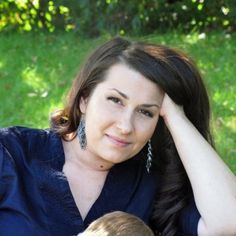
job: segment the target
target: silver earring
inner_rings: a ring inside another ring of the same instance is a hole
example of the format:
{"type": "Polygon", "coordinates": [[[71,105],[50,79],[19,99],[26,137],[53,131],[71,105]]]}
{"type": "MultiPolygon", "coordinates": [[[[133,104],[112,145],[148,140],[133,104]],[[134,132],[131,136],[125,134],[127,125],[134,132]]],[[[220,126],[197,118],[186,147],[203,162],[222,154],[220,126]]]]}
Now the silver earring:
{"type": "Polygon", "coordinates": [[[85,129],[85,120],[81,117],[79,125],[77,131],[77,136],[78,136],[81,149],[85,150],[87,143],[85,129]]]}
{"type": "Polygon", "coordinates": [[[151,138],[148,142],[148,151],[147,155],[146,168],[148,173],[150,173],[150,169],[152,165],[152,153],[151,138]]]}

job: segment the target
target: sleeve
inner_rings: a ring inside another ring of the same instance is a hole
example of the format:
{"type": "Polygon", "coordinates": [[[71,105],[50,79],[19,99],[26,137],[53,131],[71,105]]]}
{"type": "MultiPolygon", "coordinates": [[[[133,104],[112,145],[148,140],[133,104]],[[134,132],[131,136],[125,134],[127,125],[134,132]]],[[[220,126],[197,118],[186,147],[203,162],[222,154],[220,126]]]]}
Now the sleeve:
{"type": "Polygon", "coordinates": [[[182,235],[192,235],[190,236],[198,235],[197,231],[198,227],[198,223],[200,218],[201,217],[199,212],[194,201],[194,199],[192,199],[188,206],[185,207],[182,211],[180,215],[179,224],[179,230],[180,230],[179,234],[182,235]]]}
{"type": "Polygon", "coordinates": [[[1,208],[1,207],[4,203],[4,201],[9,193],[9,186],[14,182],[16,173],[14,162],[10,154],[4,146],[0,143],[0,210],[1,208]]]}
{"type": "Polygon", "coordinates": [[[1,143],[0,144],[0,204],[2,199],[4,195],[4,193],[6,188],[3,182],[3,178],[4,166],[3,168],[4,163],[3,159],[4,159],[3,155],[4,155],[3,151],[3,147],[1,143]]]}
{"type": "Polygon", "coordinates": [[[25,208],[21,202],[19,192],[20,192],[18,184],[17,170],[15,162],[8,150],[0,141],[0,235],[2,236],[13,235],[17,235],[21,236],[26,235],[40,235],[34,232],[35,227],[31,226],[28,215],[26,213],[25,208]]]}

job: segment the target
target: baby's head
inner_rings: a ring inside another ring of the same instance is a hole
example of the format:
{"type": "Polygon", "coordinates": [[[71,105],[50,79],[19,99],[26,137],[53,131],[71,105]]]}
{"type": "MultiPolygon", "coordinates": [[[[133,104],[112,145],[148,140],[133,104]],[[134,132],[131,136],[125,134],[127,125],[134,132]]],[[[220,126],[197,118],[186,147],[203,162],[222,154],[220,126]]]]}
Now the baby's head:
{"type": "Polygon", "coordinates": [[[82,233],[77,236],[114,236],[118,235],[119,236],[154,236],[153,232],[152,231],[142,220],[135,216],[124,212],[118,211],[117,211],[110,213],[106,214],[103,216],[92,222],[86,230],[82,233]]]}

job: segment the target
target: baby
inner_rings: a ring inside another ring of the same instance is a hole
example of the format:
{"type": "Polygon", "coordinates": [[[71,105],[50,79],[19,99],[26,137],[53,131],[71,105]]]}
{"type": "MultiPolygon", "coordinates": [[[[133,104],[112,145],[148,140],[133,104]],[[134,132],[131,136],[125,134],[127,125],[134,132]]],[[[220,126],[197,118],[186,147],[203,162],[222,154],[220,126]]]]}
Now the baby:
{"type": "Polygon", "coordinates": [[[115,211],[115,212],[105,214],[105,215],[92,222],[89,226],[84,232],[79,234],[78,236],[132,236],[154,236],[154,233],[152,231],[142,220],[135,216],[124,212],[119,211],[115,211]]]}

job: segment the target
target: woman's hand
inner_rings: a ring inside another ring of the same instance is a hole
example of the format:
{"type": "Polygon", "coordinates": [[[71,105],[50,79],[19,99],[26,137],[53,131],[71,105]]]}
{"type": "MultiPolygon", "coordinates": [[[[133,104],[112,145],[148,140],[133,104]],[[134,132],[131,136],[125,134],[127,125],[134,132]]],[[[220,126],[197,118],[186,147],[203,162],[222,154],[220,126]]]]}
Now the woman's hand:
{"type": "Polygon", "coordinates": [[[178,105],[165,93],[162,104],[160,112],[160,116],[162,116],[167,126],[169,127],[169,123],[173,120],[173,121],[177,119],[179,118],[177,117],[183,118],[185,119],[186,117],[182,106],[178,105]]]}

